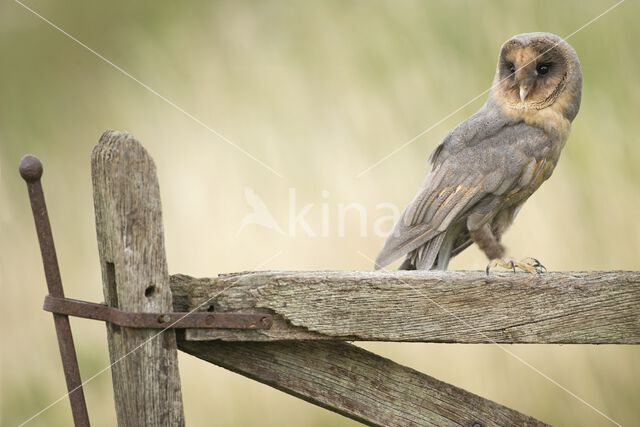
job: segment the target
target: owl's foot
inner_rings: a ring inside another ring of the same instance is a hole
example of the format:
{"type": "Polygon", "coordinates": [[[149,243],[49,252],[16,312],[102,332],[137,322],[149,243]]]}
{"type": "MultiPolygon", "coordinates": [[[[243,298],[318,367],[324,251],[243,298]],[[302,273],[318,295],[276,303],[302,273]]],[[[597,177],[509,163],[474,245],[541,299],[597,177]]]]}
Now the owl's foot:
{"type": "Polygon", "coordinates": [[[494,259],[490,261],[485,270],[487,275],[489,275],[490,270],[494,268],[499,267],[507,269],[511,269],[515,273],[517,268],[525,272],[530,273],[534,273],[539,274],[547,271],[545,267],[538,260],[534,258],[526,258],[520,261],[513,260],[512,258],[503,258],[501,259],[494,259]]]}

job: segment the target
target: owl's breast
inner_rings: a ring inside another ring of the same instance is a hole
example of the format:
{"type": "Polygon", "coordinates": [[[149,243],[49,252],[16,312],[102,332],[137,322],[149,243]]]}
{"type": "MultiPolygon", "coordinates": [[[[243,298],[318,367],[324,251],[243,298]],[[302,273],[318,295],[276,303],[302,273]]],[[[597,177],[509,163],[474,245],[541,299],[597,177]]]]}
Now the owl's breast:
{"type": "Polygon", "coordinates": [[[562,147],[569,136],[571,125],[571,121],[564,115],[567,110],[567,104],[572,101],[567,94],[562,94],[554,103],[547,107],[541,109],[531,108],[513,108],[504,104],[501,105],[503,112],[513,119],[521,120],[528,125],[542,130],[551,139],[558,142],[562,147]]]}
{"type": "Polygon", "coordinates": [[[543,158],[539,160],[533,160],[528,164],[520,178],[516,189],[507,195],[505,199],[507,205],[512,206],[521,204],[531,196],[551,175],[556,165],[556,161],[553,159],[543,158]]]}

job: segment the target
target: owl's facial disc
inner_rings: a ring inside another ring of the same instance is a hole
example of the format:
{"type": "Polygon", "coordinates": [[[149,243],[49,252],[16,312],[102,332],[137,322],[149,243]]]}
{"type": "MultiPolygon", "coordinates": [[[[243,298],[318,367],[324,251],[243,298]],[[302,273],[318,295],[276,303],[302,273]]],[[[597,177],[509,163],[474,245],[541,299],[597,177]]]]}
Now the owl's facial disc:
{"type": "Polygon", "coordinates": [[[525,44],[518,40],[513,40],[505,44],[502,49],[498,66],[498,74],[500,95],[506,99],[507,103],[517,108],[527,108],[539,109],[547,107],[553,103],[563,88],[567,72],[567,65],[563,56],[548,40],[542,39],[538,40],[532,40],[525,44]]]}

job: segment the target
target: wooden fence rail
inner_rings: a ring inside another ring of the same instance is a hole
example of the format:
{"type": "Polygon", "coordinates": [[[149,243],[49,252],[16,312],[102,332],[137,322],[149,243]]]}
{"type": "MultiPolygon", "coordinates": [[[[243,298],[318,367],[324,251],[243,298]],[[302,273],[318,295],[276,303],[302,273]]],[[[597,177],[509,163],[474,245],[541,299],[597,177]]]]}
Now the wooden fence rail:
{"type": "Polygon", "coordinates": [[[640,272],[608,272],[568,272],[533,275],[522,273],[493,273],[488,277],[482,272],[263,272],[226,275],[212,279],[197,279],[182,275],[170,276],[175,307],[184,310],[198,309],[213,311],[267,312],[275,315],[273,327],[267,330],[238,331],[228,330],[187,330],[186,340],[264,341],[285,340],[322,340],[405,341],[463,343],[547,343],[584,344],[640,344],[640,272]]]}

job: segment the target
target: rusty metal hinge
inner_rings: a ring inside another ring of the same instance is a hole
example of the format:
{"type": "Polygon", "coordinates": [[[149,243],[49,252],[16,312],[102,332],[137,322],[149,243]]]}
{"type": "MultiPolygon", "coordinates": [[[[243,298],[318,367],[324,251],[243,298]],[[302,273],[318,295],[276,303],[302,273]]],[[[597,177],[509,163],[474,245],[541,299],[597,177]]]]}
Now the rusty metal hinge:
{"type": "Polygon", "coordinates": [[[272,316],[268,314],[236,313],[187,312],[155,313],[126,312],[106,305],[67,298],[63,298],[47,295],[44,300],[43,309],[49,312],[71,316],[108,322],[122,327],[137,328],[151,328],[166,329],[170,328],[191,329],[201,328],[214,329],[269,329],[272,324],[272,316]]]}

